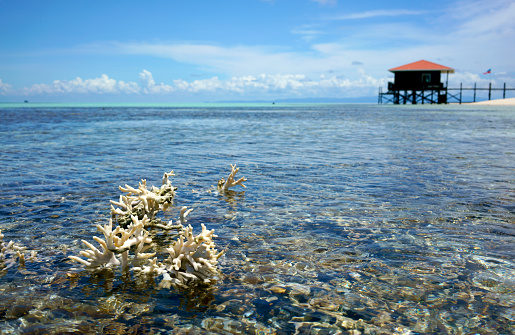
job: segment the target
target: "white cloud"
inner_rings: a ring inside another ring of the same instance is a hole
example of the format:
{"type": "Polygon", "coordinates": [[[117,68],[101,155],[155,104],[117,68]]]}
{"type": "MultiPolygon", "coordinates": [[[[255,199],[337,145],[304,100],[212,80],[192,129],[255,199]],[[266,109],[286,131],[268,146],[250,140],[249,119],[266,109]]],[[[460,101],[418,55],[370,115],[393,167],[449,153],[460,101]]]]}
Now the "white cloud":
{"type": "Polygon", "coordinates": [[[135,94],[152,96],[161,95],[187,95],[200,97],[217,95],[221,100],[225,96],[234,96],[256,98],[275,95],[284,97],[295,96],[349,97],[356,93],[360,96],[372,95],[376,93],[377,87],[386,84],[386,78],[376,79],[361,71],[359,78],[354,80],[337,76],[320,76],[316,79],[312,79],[303,74],[267,74],[240,76],[235,76],[225,80],[214,77],[190,82],[180,79],[173,80],[171,86],[163,83],[156,84],[151,72],[144,70],[139,75],[140,84],[115,80],[104,74],[98,78],[90,79],[76,78],[70,81],[62,80],[56,80],[50,84],[35,84],[30,87],[21,89],[17,91],[12,89],[10,85],[0,82],[0,88],[5,87],[7,92],[13,95],[33,96],[50,95],[67,95],[71,94],[88,95],[94,94],[101,95],[135,94]]]}
{"type": "Polygon", "coordinates": [[[141,92],[147,94],[167,94],[172,92],[175,90],[172,86],[161,83],[157,85],[156,84],[154,79],[152,73],[144,69],[139,75],[141,86],[141,92]]]}
{"type": "Polygon", "coordinates": [[[145,70],[144,70],[139,74],[140,82],[143,87],[151,87],[155,86],[155,82],[152,75],[149,71],[145,70]]]}
{"type": "Polygon", "coordinates": [[[35,84],[28,88],[25,88],[21,91],[23,95],[56,94],[106,94],[125,93],[129,94],[138,92],[138,87],[136,83],[127,83],[123,81],[117,81],[108,77],[108,76],[104,74],[97,78],[84,80],[79,77],[69,81],[65,80],[56,80],[51,84],[35,84]]]}
{"type": "MultiPolygon", "coordinates": [[[[492,67],[499,71],[513,72],[515,70],[512,59],[515,50],[515,2],[506,0],[493,0],[489,1],[466,1],[450,3],[447,8],[442,8],[441,12],[432,12],[430,16],[424,16],[426,24],[422,25],[412,22],[384,21],[380,23],[370,24],[368,20],[363,20],[363,24],[347,25],[341,30],[341,39],[314,44],[313,48],[327,56],[339,54],[349,56],[356,50],[356,59],[366,64],[367,71],[377,76],[380,72],[392,67],[423,59],[432,61],[473,73],[480,72],[492,67]]],[[[370,18],[377,16],[390,16],[424,13],[400,10],[378,10],[337,16],[332,19],[370,18]]],[[[329,19],[326,24],[332,24],[329,19]]]]}
{"type": "Polygon", "coordinates": [[[249,75],[255,75],[264,72],[269,73],[282,72],[292,72],[290,67],[284,68],[285,64],[294,59],[302,56],[296,53],[290,52],[285,52],[276,48],[256,46],[238,46],[228,47],[206,44],[181,43],[177,44],[169,44],[159,43],[155,44],[145,43],[115,43],[102,46],[103,49],[110,49],[115,53],[152,56],[172,59],[178,62],[183,63],[197,65],[200,69],[217,73],[221,73],[232,76],[249,75]]]}
{"type": "MultiPolygon", "coordinates": [[[[180,63],[194,65],[200,70],[213,73],[216,77],[229,77],[258,76],[262,74],[284,74],[301,73],[307,76],[315,76],[331,71],[345,73],[350,76],[357,77],[356,67],[351,65],[353,61],[360,58],[368,53],[370,59],[377,58],[376,54],[370,51],[361,51],[350,49],[339,43],[316,44],[312,45],[311,49],[303,52],[295,51],[286,51],[280,48],[257,46],[252,47],[244,46],[227,47],[203,44],[174,44],[124,43],[115,43],[108,45],[104,45],[103,49],[110,49],[115,53],[141,55],[168,58],[180,63]]],[[[366,62],[370,65],[375,62],[366,62]]],[[[384,70],[389,67],[380,67],[384,70]]]]}
{"type": "Polygon", "coordinates": [[[255,76],[249,76],[233,77],[227,80],[221,80],[217,77],[201,80],[196,80],[190,83],[184,81],[176,82],[176,92],[182,91],[189,93],[218,93],[222,95],[231,94],[244,94],[250,96],[258,96],[274,94],[281,94],[303,96],[334,96],[335,94],[340,97],[349,96],[347,90],[354,89],[365,90],[375,93],[379,85],[385,85],[387,79],[376,79],[364,74],[357,80],[351,80],[334,76],[328,78],[321,76],[317,81],[300,74],[262,74],[255,76]]]}
{"type": "Polygon", "coordinates": [[[487,36],[501,40],[506,36],[513,35],[515,28],[515,2],[503,0],[492,0],[488,1],[475,1],[459,2],[454,5],[453,10],[446,11],[444,15],[440,18],[439,23],[447,24],[446,29],[456,35],[456,37],[467,38],[482,37],[487,36]]]}
{"type": "Polygon", "coordinates": [[[2,79],[0,79],[0,95],[6,95],[12,92],[12,86],[10,84],[4,83],[3,84],[2,79]]]}

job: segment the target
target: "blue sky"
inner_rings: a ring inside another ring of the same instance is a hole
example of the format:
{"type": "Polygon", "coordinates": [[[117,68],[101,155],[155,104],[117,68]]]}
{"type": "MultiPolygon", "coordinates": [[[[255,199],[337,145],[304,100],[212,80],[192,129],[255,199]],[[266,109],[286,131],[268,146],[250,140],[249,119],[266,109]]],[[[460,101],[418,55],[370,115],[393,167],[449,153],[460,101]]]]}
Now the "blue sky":
{"type": "Polygon", "coordinates": [[[181,1],[167,0],[126,1],[66,0],[0,0],[0,102],[29,100],[33,101],[191,102],[231,100],[267,100],[322,97],[338,98],[376,96],[379,86],[385,87],[392,76],[388,69],[422,59],[453,67],[457,72],[449,77],[451,84],[487,86],[490,81],[500,87],[505,81],[509,87],[515,87],[515,1],[498,0],[462,1],[436,0],[424,2],[415,1],[273,0],[181,1]],[[492,67],[492,75],[482,75],[492,67]]]}

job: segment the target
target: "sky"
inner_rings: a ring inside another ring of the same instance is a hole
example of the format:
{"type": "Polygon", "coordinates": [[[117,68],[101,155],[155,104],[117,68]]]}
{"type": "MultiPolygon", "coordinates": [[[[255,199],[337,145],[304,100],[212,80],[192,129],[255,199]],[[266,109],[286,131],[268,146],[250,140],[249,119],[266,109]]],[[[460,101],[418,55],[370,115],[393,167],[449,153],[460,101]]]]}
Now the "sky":
{"type": "Polygon", "coordinates": [[[385,88],[394,76],[388,69],[423,59],[454,68],[456,73],[449,75],[449,86],[470,86],[487,87],[491,81],[494,87],[515,87],[515,1],[501,0],[434,0],[430,1],[378,0],[345,1],[341,0],[124,0],[0,0],[0,102],[34,101],[49,102],[185,102],[244,101],[316,98],[344,98],[377,97],[379,87],[385,88]],[[491,74],[484,74],[490,68],[491,74]]]}

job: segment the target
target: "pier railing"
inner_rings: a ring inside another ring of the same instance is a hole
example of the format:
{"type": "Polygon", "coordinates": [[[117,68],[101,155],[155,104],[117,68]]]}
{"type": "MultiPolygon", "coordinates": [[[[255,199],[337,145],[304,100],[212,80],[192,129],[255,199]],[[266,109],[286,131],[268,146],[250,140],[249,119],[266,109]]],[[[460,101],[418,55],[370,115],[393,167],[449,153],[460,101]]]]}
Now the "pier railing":
{"type": "Polygon", "coordinates": [[[460,104],[464,102],[476,102],[477,92],[480,91],[488,91],[488,100],[492,100],[492,91],[503,91],[502,99],[506,99],[506,91],[515,91],[515,88],[507,88],[505,82],[503,88],[493,88],[490,82],[488,88],[478,88],[474,82],[474,88],[464,88],[461,82],[459,88],[447,88],[447,102],[457,102],[460,104]],[[473,91],[473,101],[463,101],[463,91],[473,91]],[[449,91],[457,92],[454,94],[450,93],[449,91]]]}
{"type": "MultiPolygon", "coordinates": [[[[386,103],[401,104],[423,104],[427,103],[431,104],[460,103],[458,104],[465,103],[476,102],[478,97],[478,93],[486,91],[488,92],[488,100],[492,100],[492,91],[502,91],[502,99],[506,99],[506,95],[507,91],[515,91],[515,88],[507,88],[505,82],[502,88],[493,88],[491,82],[487,88],[477,86],[475,82],[473,88],[464,88],[461,82],[459,88],[450,88],[442,87],[438,89],[422,90],[402,90],[394,89],[393,85],[389,85],[387,92],[383,92],[382,87],[379,87],[378,103],[382,104],[384,99],[386,103]],[[466,94],[466,98],[464,98],[464,93],[470,93],[473,92],[473,96],[471,98],[470,94],[466,94]]],[[[497,95],[494,99],[501,99],[497,95]]],[[[484,96],[480,99],[484,101],[484,96]]]]}

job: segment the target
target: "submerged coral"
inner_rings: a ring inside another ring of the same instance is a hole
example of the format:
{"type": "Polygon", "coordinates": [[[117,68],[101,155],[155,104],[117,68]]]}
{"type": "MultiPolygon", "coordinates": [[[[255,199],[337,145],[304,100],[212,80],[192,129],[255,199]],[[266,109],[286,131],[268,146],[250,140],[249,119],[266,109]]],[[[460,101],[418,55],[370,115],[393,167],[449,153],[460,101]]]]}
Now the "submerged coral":
{"type": "MultiPolygon", "coordinates": [[[[6,270],[16,264],[17,259],[20,265],[25,265],[25,254],[26,248],[18,245],[12,241],[5,243],[3,239],[4,237],[0,229],[0,271],[6,270]]],[[[35,258],[37,252],[32,251],[29,259],[35,258]]]]}
{"type": "MultiPolygon", "coordinates": [[[[178,221],[165,223],[155,216],[160,212],[165,211],[171,206],[175,196],[175,189],[171,184],[169,177],[174,175],[173,171],[164,174],[161,188],[154,187],[149,191],[146,186],[146,180],[142,180],[137,189],[127,186],[119,188],[127,194],[120,196],[120,202],[110,201],[119,208],[111,207],[111,218],[106,225],[97,225],[97,229],[104,235],[104,239],[96,236],[92,238],[100,245],[100,249],[85,240],[81,240],[89,250],[82,250],[79,255],[87,259],[76,256],[68,256],[73,260],[80,263],[89,269],[104,267],[120,267],[124,271],[131,270],[140,275],[163,276],[159,287],[165,288],[178,287],[184,288],[199,284],[211,284],[215,282],[219,273],[217,266],[218,259],[225,253],[217,251],[214,241],[214,230],[209,230],[201,223],[202,231],[195,236],[191,225],[185,226],[187,222],[186,218],[193,211],[185,206],[181,207],[178,221]],[[169,246],[163,248],[154,244],[149,228],[161,229],[166,232],[172,230],[178,230],[178,239],[169,246]],[[164,255],[156,255],[161,250],[165,250],[164,255]],[[117,227],[113,229],[113,223],[119,223],[117,227]]],[[[242,183],[245,178],[234,181],[234,176],[238,171],[235,165],[231,165],[232,171],[227,181],[222,186],[223,191],[238,184],[245,187],[242,183]]]]}

